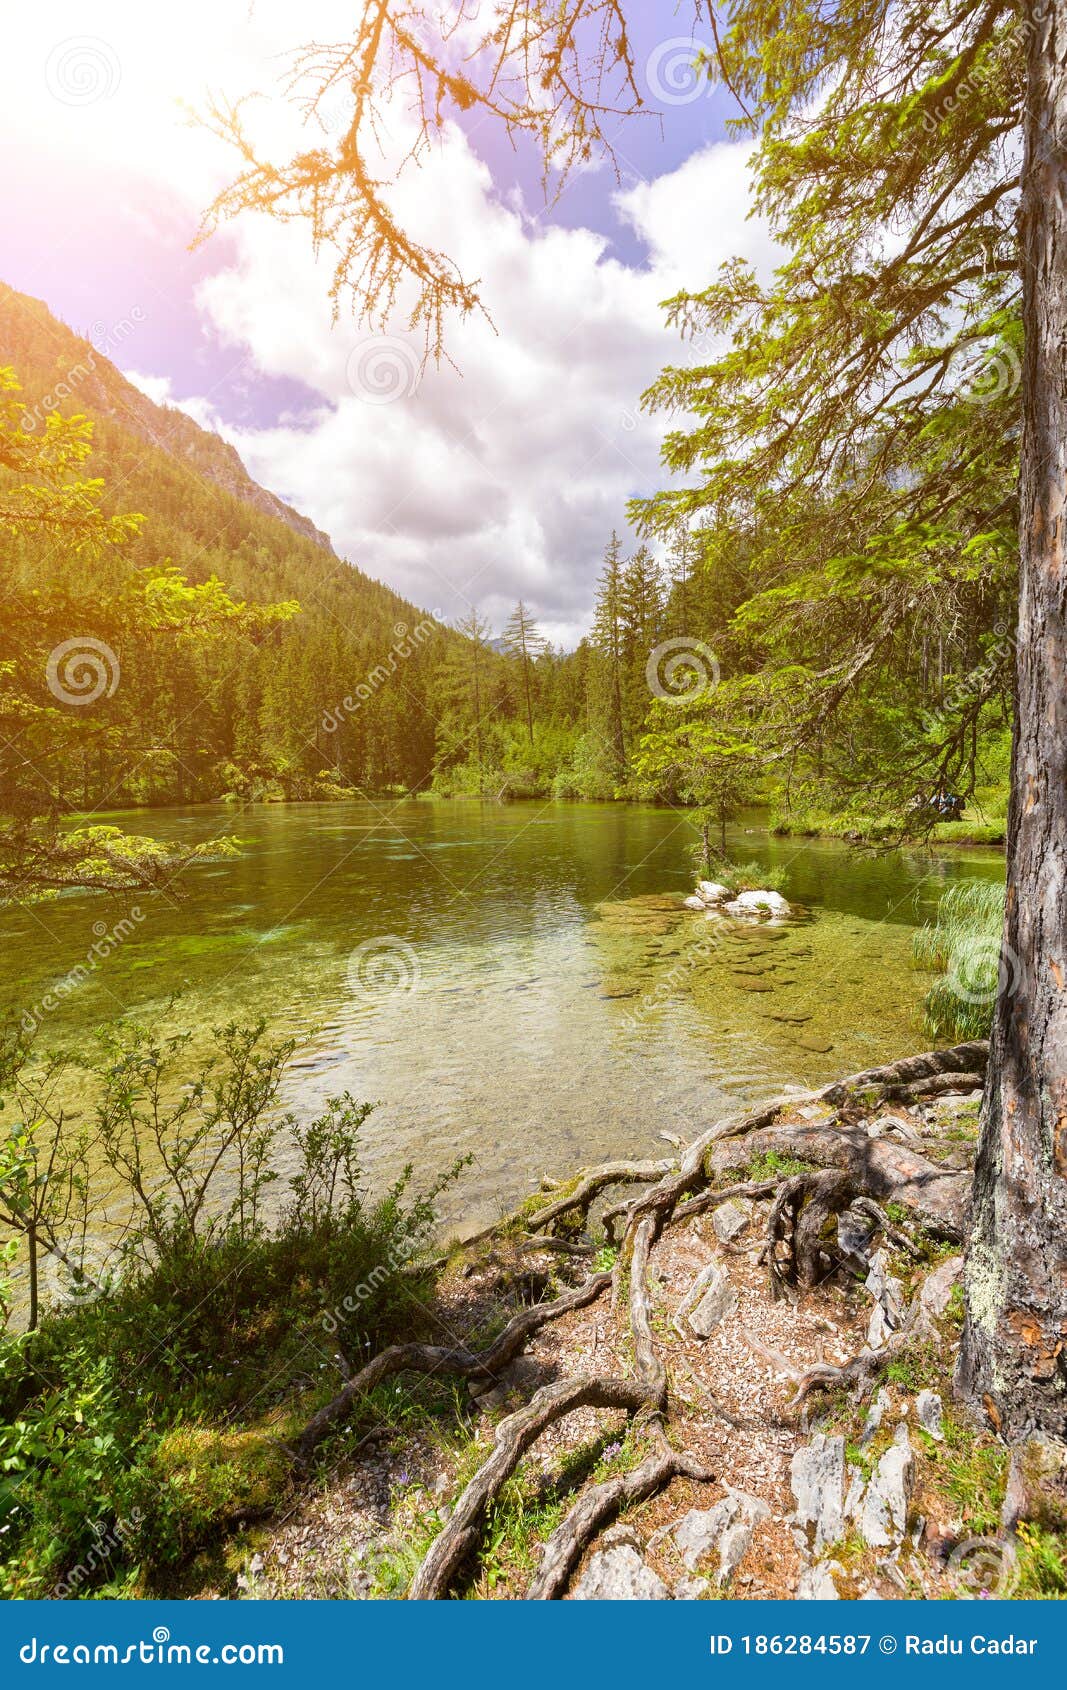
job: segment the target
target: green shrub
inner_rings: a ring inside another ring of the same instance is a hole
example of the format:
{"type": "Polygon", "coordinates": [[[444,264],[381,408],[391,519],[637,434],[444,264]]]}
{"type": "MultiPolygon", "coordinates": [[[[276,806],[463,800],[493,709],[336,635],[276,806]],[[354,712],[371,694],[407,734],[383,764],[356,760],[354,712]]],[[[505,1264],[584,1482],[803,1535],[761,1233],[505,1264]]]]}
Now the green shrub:
{"type": "MultiPolygon", "coordinates": [[[[308,1124],[274,1111],[283,1062],[258,1027],[222,1029],[217,1054],[188,1085],[167,1090],[185,1043],[162,1049],[140,1034],[112,1049],[98,1075],[97,1126],[111,1151],[107,1203],[115,1205],[114,1174],[125,1174],[132,1219],[116,1251],[119,1273],[81,1281],[70,1301],[44,1306],[38,1329],[0,1338],[0,1592],[9,1596],[85,1595],[136,1587],[151,1593],[187,1558],[238,1522],[271,1511],[286,1494],[290,1461],[285,1444],[360,1360],[395,1339],[418,1334],[434,1277],[424,1258],[433,1233],[437,1196],[462,1163],[420,1197],[410,1195],[410,1169],[374,1204],[361,1189],[357,1138],[371,1107],[343,1095],[308,1124]],[[288,1142],[288,1197],[267,1214],[266,1198],[282,1140],[288,1142]],[[162,1159],[149,1165],[151,1144],[162,1159]]],[[[76,1265],[78,1238],[62,1240],[76,1265]]]]}

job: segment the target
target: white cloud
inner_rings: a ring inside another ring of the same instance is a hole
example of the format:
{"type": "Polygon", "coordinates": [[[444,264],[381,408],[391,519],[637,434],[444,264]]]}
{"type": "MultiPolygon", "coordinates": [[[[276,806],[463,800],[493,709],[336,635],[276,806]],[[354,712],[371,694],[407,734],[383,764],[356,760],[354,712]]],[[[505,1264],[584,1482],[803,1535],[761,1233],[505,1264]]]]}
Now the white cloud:
{"type": "Polygon", "coordinates": [[[615,195],[615,206],[649,248],[651,266],[671,288],[695,288],[712,280],[722,263],[733,256],[750,260],[764,278],[781,258],[762,219],[751,215],[750,144],[722,141],[694,153],[674,172],[615,195]]]}
{"type": "Polygon", "coordinates": [[[457,615],[472,601],[499,627],[519,593],[533,602],[554,639],[571,644],[588,626],[592,586],[611,527],[623,528],[626,499],[662,484],[658,455],[663,422],[639,413],[638,397],[679,345],[664,329],[658,302],[684,278],[699,285],[719,257],[741,249],[767,270],[772,251],[759,225],[745,224],[744,149],[711,147],[674,173],[625,196],[626,213],[651,249],[647,268],[631,268],[605,254],[605,242],[592,232],[547,226],[493,200],[486,172],[454,133],[410,190],[413,213],[433,240],[438,217],[462,264],[479,277],[497,329],[476,318],[451,326],[448,345],[458,369],[431,366],[416,377],[420,343],[401,334],[380,343],[380,363],[396,380],[397,398],[381,404],[378,389],[361,390],[360,372],[374,367],[366,330],[329,322],[325,273],[287,228],[249,218],[236,226],[238,261],[200,286],[199,304],[223,338],[249,349],[259,369],[305,380],[330,403],[310,425],[241,432],[232,436],[253,474],[313,516],[342,552],[418,601],[457,615]],[[714,242],[691,235],[693,205],[715,204],[714,242]]]}
{"type": "MultiPolygon", "coordinates": [[[[246,216],[232,224],[215,273],[199,285],[196,301],[206,326],[265,375],[297,377],[323,399],[311,416],[260,428],[221,426],[207,394],[176,394],[156,376],[132,377],[152,397],[176,404],[235,443],[252,474],[327,529],[340,552],[422,604],[455,616],[474,601],[499,629],[519,593],[532,602],[553,639],[570,644],[585,630],[603,546],[613,526],[623,528],[626,499],[663,484],[658,459],[663,420],[639,413],[639,394],[680,351],[657,303],[681,285],[704,285],[723,258],[740,251],[766,269],[774,255],[761,225],[747,220],[746,146],[710,145],[670,173],[617,195],[616,208],[648,249],[644,265],[622,263],[589,229],[564,229],[532,215],[513,192],[503,204],[462,134],[448,129],[430,162],[402,177],[395,204],[428,241],[454,254],[466,274],[478,277],[497,332],[482,318],[450,326],[448,348],[456,365],[416,369],[422,346],[393,321],[388,345],[367,347],[368,331],[349,319],[332,325],[327,297],[331,258],[314,259],[305,227],[246,216]],[[383,404],[380,383],[393,379],[400,396],[383,404]]],[[[289,0],[190,0],[173,16],[131,0],[54,0],[53,6],[21,21],[0,69],[0,126],[58,153],[75,148],[97,161],[103,181],[149,181],[159,189],[158,226],[165,231],[171,205],[197,211],[230,173],[234,160],[221,142],[187,124],[177,99],[202,104],[205,82],[229,93],[270,86],[285,67],[278,55],[298,36],[340,40],[351,28],[350,0],[305,0],[296,24],[289,0]],[[87,36],[105,45],[89,56],[92,74],[119,72],[106,96],[84,106],[54,97],[56,43],[87,36]]],[[[295,112],[275,98],[248,107],[266,146],[282,149],[295,133],[295,112]]],[[[391,142],[403,147],[406,122],[396,112],[391,142]]]]}

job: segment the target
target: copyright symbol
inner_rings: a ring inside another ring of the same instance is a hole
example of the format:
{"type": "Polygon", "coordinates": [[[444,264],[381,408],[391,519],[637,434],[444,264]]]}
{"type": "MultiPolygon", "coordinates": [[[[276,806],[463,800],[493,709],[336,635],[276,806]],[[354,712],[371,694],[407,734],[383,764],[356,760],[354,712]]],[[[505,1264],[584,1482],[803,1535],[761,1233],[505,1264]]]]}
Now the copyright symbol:
{"type": "Polygon", "coordinates": [[[882,1653],[886,1655],[891,1655],[896,1651],[897,1642],[894,1636],[886,1635],[879,1639],[879,1647],[882,1653]]]}

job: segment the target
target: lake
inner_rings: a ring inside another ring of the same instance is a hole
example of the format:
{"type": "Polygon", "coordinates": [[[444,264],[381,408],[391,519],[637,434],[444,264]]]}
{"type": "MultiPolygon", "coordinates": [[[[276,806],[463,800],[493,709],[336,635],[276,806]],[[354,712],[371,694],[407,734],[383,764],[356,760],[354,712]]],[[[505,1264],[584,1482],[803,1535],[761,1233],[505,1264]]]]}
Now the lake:
{"type": "Polygon", "coordinates": [[[195,1028],[197,1045],[222,1021],[265,1016],[274,1029],[305,1041],[286,1073],[284,1103],[304,1114],[343,1090],[382,1104],[364,1127],[367,1179],[376,1188],[410,1159],[431,1174],[468,1149],[476,1159],[447,1199],[447,1220],[465,1230],[490,1222],[541,1179],[616,1154],[665,1154],[664,1133],[692,1139],[725,1110],[790,1087],[805,1087],[926,1045],[919,1005],[928,980],[910,966],[911,937],[954,876],[1003,877],[998,853],[861,855],[834,841],[774,839],[756,826],[731,830],[731,856],[781,868],[784,894],[803,911],[783,926],[735,925],[685,910],[693,827],[681,812],[635,806],[406,801],[228,809],[212,806],[98,818],[188,844],[229,833],[240,838],[240,855],[191,869],[182,902],[141,896],[131,904],[80,894],[0,917],[0,1000],[8,1013],[38,1021],[41,1047],[87,1047],[96,1028],[126,1015],[166,1031],[195,1028]]]}

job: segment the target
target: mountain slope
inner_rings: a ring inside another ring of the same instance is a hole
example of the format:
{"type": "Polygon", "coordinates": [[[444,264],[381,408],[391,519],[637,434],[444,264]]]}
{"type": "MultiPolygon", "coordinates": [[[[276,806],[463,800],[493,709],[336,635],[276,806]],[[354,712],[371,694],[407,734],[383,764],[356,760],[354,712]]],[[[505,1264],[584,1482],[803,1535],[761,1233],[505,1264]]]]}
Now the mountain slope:
{"type": "Polygon", "coordinates": [[[0,282],[0,361],[14,365],[27,394],[27,421],[38,427],[49,409],[77,410],[118,423],[131,434],[172,454],[202,477],[256,509],[279,519],[299,534],[331,550],[330,540],[306,517],[252,479],[234,447],[175,407],[157,405],[125,378],[106,356],[52,315],[45,304],[0,282]]]}
{"type": "MultiPolygon", "coordinates": [[[[88,415],[95,426],[89,472],[104,479],[108,510],[143,514],[145,526],[128,551],[134,566],[175,565],[193,583],[217,576],[235,596],[257,603],[296,599],[301,613],[256,646],[221,642],[197,653],[122,652],[122,692],[111,704],[129,714],[150,754],[128,769],[82,767],[72,796],[79,804],[186,801],[254,790],[289,796],[311,795],[322,778],[372,791],[422,787],[432,776],[435,752],[437,672],[459,637],[339,557],[313,523],[251,480],[235,450],[179,411],[155,404],[126,380],[110,360],[60,322],[41,303],[0,284],[0,365],[11,365],[21,385],[26,430],[41,429],[49,410],[88,415]]],[[[40,540],[0,540],[0,589],[32,592],[57,567],[40,540]]]]}

